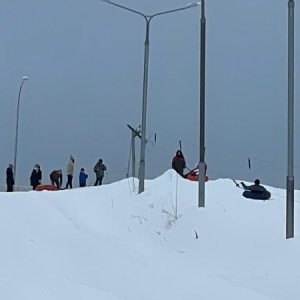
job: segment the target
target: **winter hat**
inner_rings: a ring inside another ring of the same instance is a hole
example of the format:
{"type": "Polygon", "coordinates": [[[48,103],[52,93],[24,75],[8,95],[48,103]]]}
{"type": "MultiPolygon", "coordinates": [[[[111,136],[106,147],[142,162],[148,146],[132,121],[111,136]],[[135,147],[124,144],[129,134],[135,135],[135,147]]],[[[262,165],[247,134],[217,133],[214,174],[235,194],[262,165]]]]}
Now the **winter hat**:
{"type": "Polygon", "coordinates": [[[181,150],[177,150],[176,152],[176,156],[179,157],[183,157],[183,154],[181,150]]]}
{"type": "Polygon", "coordinates": [[[39,168],[40,167],[39,164],[35,164],[34,167],[35,168],[39,168]]]}
{"type": "Polygon", "coordinates": [[[260,183],[260,180],[258,179],[256,179],[254,183],[257,185],[261,184],[260,183]]]}
{"type": "Polygon", "coordinates": [[[9,168],[13,169],[13,164],[9,164],[9,168]]]}

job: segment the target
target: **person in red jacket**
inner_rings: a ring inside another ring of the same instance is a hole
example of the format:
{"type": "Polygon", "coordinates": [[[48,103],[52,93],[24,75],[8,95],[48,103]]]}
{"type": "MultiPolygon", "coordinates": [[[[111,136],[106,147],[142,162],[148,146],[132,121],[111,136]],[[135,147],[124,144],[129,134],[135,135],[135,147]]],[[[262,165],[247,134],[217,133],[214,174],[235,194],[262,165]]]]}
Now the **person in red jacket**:
{"type": "Polygon", "coordinates": [[[181,150],[177,150],[176,154],[173,158],[172,163],[172,169],[174,169],[177,173],[183,177],[185,177],[183,173],[183,172],[186,167],[186,162],[181,150]]]}

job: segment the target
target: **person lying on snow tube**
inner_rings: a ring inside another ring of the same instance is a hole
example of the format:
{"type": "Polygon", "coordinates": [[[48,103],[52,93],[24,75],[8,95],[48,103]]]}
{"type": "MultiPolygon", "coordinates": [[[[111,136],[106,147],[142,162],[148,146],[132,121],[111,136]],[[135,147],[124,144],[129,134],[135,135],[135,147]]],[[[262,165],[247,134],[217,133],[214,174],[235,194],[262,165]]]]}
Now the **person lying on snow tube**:
{"type": "MultiPolygon", "coordinates": [[[[191,181],[198,181],[199,179],[199,168],[197,163],[196,167],[187,174],[186,174],[185,178],[191,181]]],[[[206,183],[209,179],[207,175],[206,174],[207,169],[207,165],[205,162],[205,181],[206,183]]]]}
{"type": "Polygon", "coordinates": [[[241,182],[242,187],[246,190],[243,192],[243,196],[246,198],[263,200],[267,200],[270,199],[271,195],[271,193],[270,192],[266,190],[266,188],[261,185],[260,184],[260,180],[258,179],[256,179],[253,185],[248,186],[243,183],[245,182],[241,182]]]}

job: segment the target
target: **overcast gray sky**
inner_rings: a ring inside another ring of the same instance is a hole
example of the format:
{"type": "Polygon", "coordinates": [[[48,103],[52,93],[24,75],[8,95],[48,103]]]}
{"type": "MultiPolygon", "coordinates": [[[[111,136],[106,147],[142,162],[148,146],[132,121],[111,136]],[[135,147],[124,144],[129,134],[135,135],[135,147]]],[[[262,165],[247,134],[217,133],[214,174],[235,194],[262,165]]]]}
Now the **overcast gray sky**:
{"type": "MultiPolygon", "coordinates": [[[[142,86],[145,22],[141,17],[114,7],[99,0],[10,0],[1,2],[0,19],[0,53],[1,59],[0,82],[0,95],[1,99],[0,120],[1,155],[0,168],[3,173],[1,183],[5,183],[5,169],[13,159],[17,96],[22,76],[27,75],[30,79],[24,86],[21,100],[18,163],[18,184],[27,184],[33,165],[39,163],[44,174],[44,182],[48,182],[50,170],[61,168],[65,171],[69,155],[74,154],[76,170],[75,181],[82,166],[93,179],[93,166],[100,157],[108,167],[106,182],[126,177],[129,153],[130,133],[126,125],[138,126],[141,121],[142,86]]],[[[287,117],[287,0],[207,0],[206,7],[207,20],[206,155],[209,176],[251,180],[258,177],[265,183],[276,186],[284,186],[286,173],[287,117]],[[248,169],[247,157],[269,160],[282,165],[268,163],[258,160],[252,160],[252,170],[248,169]]],[[[196,8],[156,18],[152,21],[150,39],[149,89],[147,123],[148,136],[157,132],[157,143],[149,144],[146,156],[146,178],[152,178],[161,174],[170,167],[170,162],[181,140],[184,154],[190,168],[198,161],[199,111],[199,23],[200,9],[196,8]]],[[[116,0],[116,2],[148,14],[184,6],[191,0],[116,0]]],[[[296,29],[295,164],[299,166],[299,87],[299,33],[296,29]]],[[[296,186],[300,188],[297,178],[300,174],[299,169],[295,169],[296,186]]],[[[300,28],[296,11],[296,28],[300,28]]],[[[138,143],[137,154],[141,150],[138,143]]]]}

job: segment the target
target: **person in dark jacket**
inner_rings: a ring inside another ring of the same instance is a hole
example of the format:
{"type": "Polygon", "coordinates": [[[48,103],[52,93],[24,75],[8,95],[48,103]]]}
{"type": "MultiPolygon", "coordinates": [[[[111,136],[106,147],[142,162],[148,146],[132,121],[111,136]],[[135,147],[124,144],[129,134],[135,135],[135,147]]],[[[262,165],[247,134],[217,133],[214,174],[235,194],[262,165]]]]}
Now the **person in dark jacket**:
{"type": "Polygon", "coordinates": [[[245,182],[241,182],[242,187],[246,190],[248,190],[254,192],[267,192],[266,188],[261,185],[260,186],[260,181],[261,180],[257,179],[254,181],[254,185],[252,185],[248,186],[243,183],[245,182]]]}
{"type": "Polygon", "coordinates": [[[42,173],[40,169],[40,166],[37,164],[35,165],[30,177],[30,183],[33,189],[34,190],[35,190],[37,186],[41,184],[42,177],[42,173]]]}
{"type": "Polygon", "coordinates": [[[6,171],[6,180],[7,188],[7,192],[13,192],[14,183],[15,183],[14,181],[13,166],[12,164],[9,164],[9,166],[6,171]]]}
{"type": "Polygon", "coordinates": [[[56,170],[55,170],[51,172],[50,177],[51,183],[52,185],[56,185],[58,189],[60,189],[62,185],[63,178],[62,175],[62,170],[60,169],[56,170]]]}
{"type": "Polygon", "coordinates": [[[242,195],[246,198],[248,198],[256,200],[267,200],[271,198],[271,193],[264,187],[260,185],[260,180],[258,179],[256,179],[253,185],[248,186],[246,185],[242,182],[241,183],[242,186],[245,190],[242,195]]]}
{"type": "Polygon", "coordinates": [[[99,160],[97,163],[94,168],[94,172],[96,173],[96,181],[94,185],[94,186],[101,185],[102,185],[102,181],[104,176],[104,171],[108,170],[107,169],[105,165],[104,166],[103,161],[104,160],[100,159],[99,160]]]}
{"type": "Polygon", "coordinates": [[[86,175],[85,172],[84,168],[81,168],[81,170],[79,176],[79,186],[81,187],[85,187],[86,185],[86,181],[88,177],[87,173],[86,175]]]}
{"type": "Polygon", "coordinates": [[[184,169],[186,168],[186,164],[185,159],[183,155],[181,150],[178,150],[172,161],[172,167],[177,173],[183,177],[185,177],[183,173],[184,169]]]}

